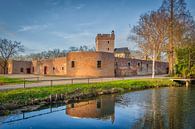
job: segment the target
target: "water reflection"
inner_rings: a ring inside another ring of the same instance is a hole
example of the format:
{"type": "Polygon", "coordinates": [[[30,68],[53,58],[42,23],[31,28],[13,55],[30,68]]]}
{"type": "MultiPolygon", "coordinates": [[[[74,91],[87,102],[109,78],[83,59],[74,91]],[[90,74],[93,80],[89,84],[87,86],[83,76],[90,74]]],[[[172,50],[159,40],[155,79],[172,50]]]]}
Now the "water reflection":
{"type": "Polygon", "coordinates": [[[0,121],[5,123],[0,125],[0,129],[12,129],[29,128],[29,124],[32,129],[55,128],[81,129],[83,128],[88,129],[95,128],[104,129],[102,128],[135,129],[195,129],[195,88],[167,88],[155,89],[133,92],[121,95],[113,96],[115,95],[102,96],[95,99],[71,104],[65,106],[59,105],[51,106],[42,108],[37,111],[29,112],[22,114],[11,115],[6,117],[0,117],[0,121]],[[14,121],[14,122],[9,121],[11,120],[14,121]]]}
{"type": "MultiPolygon", "coordinates": [[[[133,126],[129,128],[138,129],[142,129],[140,128],[149,129],[194,129],[195,127],[195,91],[194,89],[182,88],[165,88],[167,89],[155,90],[151,90],[149,95],[147,92],[147,94],[143,93],[142,95],[143,96],[136,99],[136,102],[130,102],[125,104],[130,105],[132,105],[136,103],[142,108],[143,113],[144,111],[144,115],[137,120],[133,125],[133,126]]],[[[126,95],[128,96],[126,96],[128,100],[133,96],[126,95]]],[[[122,100],[125,101],[125,99],[122,100]]]]}
{"type": "Polygon", "coordinates": [[[72,117],[83,118],[96,118],[104,120],[104,119],[107,120],[107,119],[112,120],[113,123],[115,118],[114,116],[115,104],[115,96],[113,95],[109,95],[111,96],[104,96],[100,97],[95,100],[91,100],[83,102],[76,103],[70,104],[66,106],[66,114],[72,117]]]}

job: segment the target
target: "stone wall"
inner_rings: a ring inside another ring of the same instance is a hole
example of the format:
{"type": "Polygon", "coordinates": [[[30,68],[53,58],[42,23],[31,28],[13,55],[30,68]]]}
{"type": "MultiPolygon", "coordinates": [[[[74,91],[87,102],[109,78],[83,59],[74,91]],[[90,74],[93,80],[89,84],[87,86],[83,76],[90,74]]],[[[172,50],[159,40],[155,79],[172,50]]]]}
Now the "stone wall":
{"type": "Polygon", "coordinates": [[[34,74],[49,75],[66,75],[67,72],[66,67],[66,57],[61,57],[59,58],[49,59],[38,61],[32,61],[32,66],[33,72],[34,74]]]}
{"type": "Polygon", "coordinates": [[[110,53],[102,52],[71,52],[67,54],[67,76],[80,77],[113,77],[114,75],[114,54],[110,53]],[[98,61],[101,61],[101,68],[98,68],[97,66],[98,61]],[[73,61],[75,66],[73,68],[72,65],[73,61]]]}
{"type": "Polygon", "coordinates": [[[32,66],[32,62],[30,61],[22,61],[10,60],[8,63],[8,74],[28,74],[32,73],[31,66],[32,66]]]}
{"type": "MultiPolygon", "coordinates": [[[[126,76],[143,75],[148,75],[152,74],[152,61],[141,60],[137,59],[123,58],[115,58],[115,75],[118,76],[126,76]]],[[[156,65],[155,68],[156,69],[155,73],[158,74],[165,74],[167,73],[168,63],[162,62],[156,62],[155,65],[156,65]]]]}

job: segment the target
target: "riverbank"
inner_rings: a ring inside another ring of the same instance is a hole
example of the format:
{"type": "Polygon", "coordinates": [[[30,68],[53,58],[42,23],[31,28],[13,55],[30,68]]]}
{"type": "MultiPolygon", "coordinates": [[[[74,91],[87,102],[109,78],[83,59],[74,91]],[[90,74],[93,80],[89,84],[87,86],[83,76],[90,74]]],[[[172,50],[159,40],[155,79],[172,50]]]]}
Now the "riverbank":
{"type": "Polygon", "coordinates": [[[168,79],[135,79],[133,80],[126,80],[114,81],[97,83],[85,84],[74,84],[62,85],[50,87],[38,87],[34,88],[18,89],[14,90],[2,91],[0,93],[0,110],[1,114],[5,111],[13,110],[18,108],[30,105],[47,104],[51,102],[62,101],[64,101],[64,103],[69,103],[80,100],[95,97],[101,95],[107,94],[122,93],[137,90],[141,90],[143,89],[154,88],[172,86],[176,85],[176,84],[168,79]]]}

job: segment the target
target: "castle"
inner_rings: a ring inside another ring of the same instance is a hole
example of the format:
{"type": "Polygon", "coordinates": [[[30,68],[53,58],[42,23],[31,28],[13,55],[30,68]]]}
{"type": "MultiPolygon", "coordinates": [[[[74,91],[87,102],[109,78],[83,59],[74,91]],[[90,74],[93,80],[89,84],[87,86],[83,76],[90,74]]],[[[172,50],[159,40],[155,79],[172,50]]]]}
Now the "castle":
{"type": "MultiPolygon", "coordinates": [[[[125,76],[144,75],[148,75],[152,73],[152,61],[136,59],[132,59],[129,52],[128,48],[115,48],[115,35],[113,30],[110,34],[97,34],[95,41],[96,43],[96,51],[92,52],[85,51],[83,52],[69,52],[65,57],[61,57],[52,59],[37,60],[29,61],[22,61],[10,60],[8,64],[8,69],[7,74],[26,74],[49,75],[59,75],[71,77],[104,77],[125,76]]],[[[167,73],[168,67],[168,63],[164,62],[156,62],[156,74],[163,74],[167,73]]]]}

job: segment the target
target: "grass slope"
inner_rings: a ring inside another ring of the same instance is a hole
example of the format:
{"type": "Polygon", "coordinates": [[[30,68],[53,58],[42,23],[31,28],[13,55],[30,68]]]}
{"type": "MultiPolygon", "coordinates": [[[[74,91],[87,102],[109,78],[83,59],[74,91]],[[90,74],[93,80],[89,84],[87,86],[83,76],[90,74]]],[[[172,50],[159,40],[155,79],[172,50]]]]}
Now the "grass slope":
{"type": "Polygon", "coordinates": [[[117,89],[118,91],[123,92],[134,90],[144,89],[149,88],[159,87],[168,86],[174,85],[174,83],[168,79],[136,79],[134,80],[124,80],[116,81],[106,82],[87,84],[76,84],[62,85],[50,87],[38,87],[34,88],[20,89],[5,91],[1,91],[0,94],[0,104],[10,103],[19,104],[23,104],[34,99],[42,99],[49,96],[49,95],[62,94],[74,94],[74,92],[78,91],[84,94],[91,93],[99,92],[105,90],[117,89]]]}

